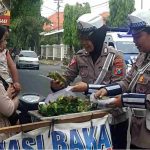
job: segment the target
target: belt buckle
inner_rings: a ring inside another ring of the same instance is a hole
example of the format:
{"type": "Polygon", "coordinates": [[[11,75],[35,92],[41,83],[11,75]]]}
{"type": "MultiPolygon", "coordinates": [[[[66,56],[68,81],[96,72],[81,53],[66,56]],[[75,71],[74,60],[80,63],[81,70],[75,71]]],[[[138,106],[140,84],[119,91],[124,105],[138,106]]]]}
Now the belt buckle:
{"type": "Polygon", "coordinates": [[[132,111],[133,116],[141,118],[145,117],[146,113],[146,110],[145,109],[133,108],[132,111]]]}

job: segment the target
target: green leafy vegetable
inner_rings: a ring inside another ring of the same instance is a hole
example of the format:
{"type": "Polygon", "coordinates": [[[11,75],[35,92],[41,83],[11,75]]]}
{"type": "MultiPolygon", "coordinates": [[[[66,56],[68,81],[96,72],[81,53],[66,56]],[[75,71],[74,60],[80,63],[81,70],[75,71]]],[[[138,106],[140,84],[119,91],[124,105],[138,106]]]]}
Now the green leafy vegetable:
{"type": "Polygon", "coordinates": [[[65,77],[64,77],[57,72],[49,72],[48,76],[46,77],[49,77],[55,80],[61,81],[60,82],[61,85],[65,85],[66,81],[65,77]]]}
{"type": "Polygon", "coordinates": [[[39,109],[39,113],[43,115],[44,116],[55,116],[64,114],[69,113],[73,113],[89,111],[92,109],[89,101],[87,100],[82,100],[81,98],[70,96],[60,96],[60,98],[59,96],[55,102],[49,102],[49,104],[44,104],[40,105],[38,109],[39,109]]]}

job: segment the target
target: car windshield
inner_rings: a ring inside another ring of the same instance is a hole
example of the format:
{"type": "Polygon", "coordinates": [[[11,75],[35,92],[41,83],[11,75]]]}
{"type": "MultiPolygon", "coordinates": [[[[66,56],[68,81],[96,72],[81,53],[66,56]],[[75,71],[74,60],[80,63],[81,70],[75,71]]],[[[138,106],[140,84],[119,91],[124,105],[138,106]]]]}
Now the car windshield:
{"type": "Polygon", "coordinates": [[[34,52],[22,52],[18,55],[21,57],[30,57],[37,58],[37,54],[34,52]]]}
{"type": "Polygon", "coordinates": [[[139,51],[136,47],[134,43],[131,41],[117,41],[116,44],[117,49],[123,52],[124,53],[139,53],[139,51]]]}

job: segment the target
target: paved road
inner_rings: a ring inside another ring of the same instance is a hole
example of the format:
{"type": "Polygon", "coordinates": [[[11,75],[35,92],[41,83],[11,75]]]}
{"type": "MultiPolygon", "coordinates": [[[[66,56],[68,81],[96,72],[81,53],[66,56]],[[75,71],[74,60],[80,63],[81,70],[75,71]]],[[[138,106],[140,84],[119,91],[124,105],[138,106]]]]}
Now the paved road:
{"type": "Polygon", "coordinates": [[[21,94],[24,93],[36,93],[40,94],[44,96],[47,96],[49,92],[51,92],[49,87],[50,81],[50,79],[45,76],[47,76],[49,71],[55,71],[57,70],[58,72],[62,72],[61,66],[59,65],[55,66],[47,65],[40,65],[40,70],[34,70],[22,69],[18,69],[20,78],[20,81],[22,86],[22,90],[21,94]]]}

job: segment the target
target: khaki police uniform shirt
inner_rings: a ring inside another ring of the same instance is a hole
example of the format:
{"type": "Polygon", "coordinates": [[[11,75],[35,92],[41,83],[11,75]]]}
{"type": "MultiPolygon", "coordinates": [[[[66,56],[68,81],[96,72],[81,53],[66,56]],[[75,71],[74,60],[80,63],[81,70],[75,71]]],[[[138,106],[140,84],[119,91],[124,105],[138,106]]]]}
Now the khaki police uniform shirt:
{"type": "MultiPolygon", "coordinates": [[[[114,52],[115,54],[115,55],[103,80],[101,84],[110,84],[122,80],[126,73],[126,66],[122,53],[117,51],[112,47],[109,46],[109,47],[105,44],[104,43],[103,48],[101,54],[95,63],[94,65],[91,57],[88,52],[87,52],[84,50],[80,50],[73,58],[66,71],[64,75],[65,76],[67,81],[67,85],[74,81],[74,80],[78,75],[80,76],[82,81],[88,83],[88,84],[92,84],[95,82],[99,75],[103,67],[108,54],[110,53],[108,52],[114,52]]],[[[115,108],[111,113],[113,117],[110,116],[109,118],[109,122],[112,124],[117,124],[124,121],[128,118],[128,113],[125,112],[127,111],[120,108],[115,108]]]]}
{"type": "MultiPolygon", "coordinates": [[[[132,116],[131,127],[131,143],[139,147],[145,148],[149,148],[150,150],[150,132],[147,128],[146,130],[146,122],[145,118],[139,118],[132,116]]],[[[118,83],[122,86],[123,92],[126,92],[131,81],[137,72],[137,70],[141,68],[145,65],[150,62],[150,54],[142,53],[141,52],[137,58],[136,62],[133,66],[131,70],[129,72],[124,80],[118,83]]],[[[137,81],[136,85],[135,83],[134,91],[135,93],[150,94],[150,65],[143,74],[141,74],[137,81]]],[[[150,109],[150,107],[147,108],[150,109]]]]}
{"type": "MultiPolygon", "coordinates": [[[[145,53],[140,53],[138,57],[137,58],[136,62],[131,69],[127,74],[126,78],[118,83],[122,86],[123,92],[127,92],[128,91],[128,87],[133,78],[136,74],[138,70],[139,69],[143,67],[145,65],[150,61],[150,54],[148,55],[145,53]]],[[[137,93],[150,94],[150,65],[142,75],[140,75],[139,79],[138,79],[136,84],[134,88],[134,92],[137,93]]]]}
{"type": "Polygon", "coordinates": [[[106,59],[109,52],[111,51],[115,52],[115,56],[111,63],[109,68],[103,81],[102,84],[109,84],[120,80],[124,77],[126,72],[126,68],[125,61],[124,61],[122,53],[117,51],[112,47],[108,47],[104,44],[101,54],[95,63],[94,65],[91,56],[90,57],[89,53],[84,50],[80,50],[73,58],[67,69],[64,74],[65,77],[67,81],[67,84],[69,84],[74,81],[74,80],[78,75],[81,77],[82,81],[87,83],[92,84],[95,82],[101,71],[106,59]]]}

